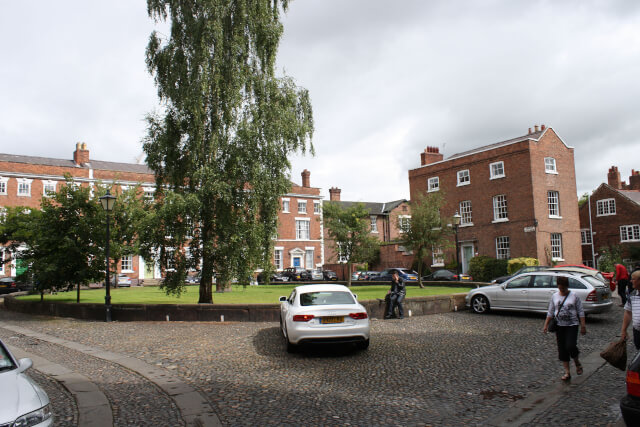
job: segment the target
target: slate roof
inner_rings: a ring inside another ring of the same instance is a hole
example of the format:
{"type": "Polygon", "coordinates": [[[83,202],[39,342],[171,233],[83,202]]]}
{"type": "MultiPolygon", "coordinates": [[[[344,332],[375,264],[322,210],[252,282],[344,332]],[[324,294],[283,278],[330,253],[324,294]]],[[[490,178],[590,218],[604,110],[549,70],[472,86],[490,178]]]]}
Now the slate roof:
{"type": "Polygon", "coordinates": [[[6,154],[0,153],[0,162],[7,162],[33,164],[39,165],[63,167],[74,168],[91,168],[97,170],[104,170],[124,172],[129,172],[153,175],[153,171],[144,164],[139,164],[112,162],[93,160],[87,165],[76,165],[73,160],[68,160],[42,157],[6,154]]]}
{"type": "Polygon", "coordinates": [[[533,140],[538,140],[547,129],[522,136],[507,140],[487,145],[470,150],[454,154],[448,157],[447,160],[465,156],[492,149],[523,141],[532,139],[533,140]]]}
{"type": "Polygon", "coordinates": [[[640,205],[640,191],[636,190],[617,190],[617,191],[631,200],[637,204],[640,205]]]}
{"type": "Polygon", "coordinates": [[[336,202],[331,200],[325,203],[339,203],[343,208],[348,208],[358,203],[362,203],[365,207],[371,214],[380,215],[389,215],[391,211],[404,202],[408,201],[405,199],[398,200],[384,203],[370,202],[342,201],[336,202]]]}

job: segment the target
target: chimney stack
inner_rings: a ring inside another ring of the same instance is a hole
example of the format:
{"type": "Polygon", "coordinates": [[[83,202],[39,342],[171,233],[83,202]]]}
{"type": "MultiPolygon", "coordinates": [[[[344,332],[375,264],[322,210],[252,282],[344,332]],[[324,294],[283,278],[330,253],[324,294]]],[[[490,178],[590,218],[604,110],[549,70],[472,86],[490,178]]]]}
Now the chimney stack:
{"type": "Polygon", "coordinates": [[[629,184],[628,189],[633,190],[640,190],[640,171],[636,171],[632,169],[631,174],[629,178],[629,184]]]}
{"type": "Polygon", "coordinates": [[[421,153],[421,166],[427,165],[433,163],[443,160],[443,154],[439,153],[439,147],[428,147],[421,153]]]}
{"type": "Polygon", "coordinates": [[[310,186],[310,172],[306,169],[304,169],[301,174],[302,178],[302,187],[309,188],[310,186]]]}
{"type": "Polygon", "coordinates": [[[615,189],[622,189],[620,174],[617,167],[613,166],[609,169],[607,177],[608,179],[608,184],[615,189]]]}
{"type": "Polygon", "coordinates": [[[535,125],[534,128],[534,130],[536,133],[539,132],[539,125],[535,125]]]}
{"type": "Polygon", "coordinates": [[[544,124],[542,124],[541,127],[541,131],[544,131],[546,129],[546,125],[544,124]]]}
{"type": "Polygon", "coordinates": [[[528,129],[528,135],[530,135],[534,132],[532,132],[532,128],[530,126],[528,129]]]}
{"type": "Polygon", "coordinates": [[[340,201],[340,199],[341,189],[340,189],[336,187],[332,187],[329,189],[330,197],[330,201],[340,201]]]}
{"type": "Polygon", "coordinates": [[[76,145],[76,149],[73,155],[73,159],[75,164],[80,166],[89,163],[89,151],[87,148],[87,144],[83,142],[82,143],[78,142],[76,145]]]}

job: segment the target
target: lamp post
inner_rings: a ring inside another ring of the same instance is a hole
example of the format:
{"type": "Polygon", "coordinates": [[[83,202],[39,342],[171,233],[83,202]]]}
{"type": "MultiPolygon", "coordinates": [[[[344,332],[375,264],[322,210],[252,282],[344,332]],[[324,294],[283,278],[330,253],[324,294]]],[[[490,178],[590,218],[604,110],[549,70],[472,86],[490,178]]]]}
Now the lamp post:
{"type": "Polygon", "coordinates": [[[110,246],[110,212],[112,211],[115,204],[116,197],[110,194],[110,190],[108,188],[105,195],[99,198],[101,204],[106,213],[106,287],[105,304],[106,322],[111,322],[111,308],[110,285],[110,252],[109,254],[110,246]]]}
{"type": "Polygon", "coordinates": [[[453,217],[453,226],[455,234],[456,256],[456,272],[458,276],[459,279],[460,276],[460,269],[459,252],[458,229],[459,225],[461,221],[461,215],[460,215],[457,210],[455,214],[453,217]]]}

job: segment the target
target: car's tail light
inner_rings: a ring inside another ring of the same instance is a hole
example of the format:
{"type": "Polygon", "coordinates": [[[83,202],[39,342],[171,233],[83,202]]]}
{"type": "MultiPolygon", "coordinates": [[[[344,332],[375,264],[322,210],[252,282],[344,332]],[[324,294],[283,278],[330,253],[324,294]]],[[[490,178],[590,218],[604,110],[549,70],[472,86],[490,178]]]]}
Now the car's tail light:
{"type": "Polygon", "coordinates": [[[368,316],[366,312],[360,312],[356,313],[350,313],[349,316],[354,319],[359,320],[368,318],[368,316]]]}
{"type": "Polygon", "coordinates": [[[628,370],[626,375],[627,393],[633,396],[640,397],[640,374],[637,372],[628,370]]]}
{"type": "Polygon", "coordinates": [[[473,280],[472,276],[468,276],[468,280],[472,281],[473,280]]]}
{"type": "Polygon", "coordinates": [[[453,278],[456,280],[458,280],[458,275],[453,275],[453,278]]]}
{"type": "Polygon", "coordinates": [[[294,315],[293,317],[293,321],[300,322],[307,322],[313,319],[314,317],[314,315],[306,314],[302,315],[294,315]]]}
{"type": "Polygon", "coordinates": [[[589,293],[586,299],[586,301],[596,302],[597,300],[597,295],[595,290],[589,293]]]}

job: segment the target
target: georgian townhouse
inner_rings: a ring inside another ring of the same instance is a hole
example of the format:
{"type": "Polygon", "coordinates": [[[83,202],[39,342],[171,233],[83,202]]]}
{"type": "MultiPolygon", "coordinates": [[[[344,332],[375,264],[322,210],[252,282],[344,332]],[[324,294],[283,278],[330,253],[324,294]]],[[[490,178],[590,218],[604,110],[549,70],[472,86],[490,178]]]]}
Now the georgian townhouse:
{"type": "MultiPolygon", "coordinates": [[[[155,192],[155,181],[153,172],[146,165],[92,160],[86,143],[77,143],[71,160],[6,154],[0,154],[0,208],[12,206],[40,207],[41,198],[49,192],[55,192],[65,181],[64,175],[69,174],[78,185],[92,186],[99,181],[106,183],[116,183],[123,189],[140,184],[145,197],[152,200],[155,192]]],[[[283,209],[279,216],[278,236],[275,245],[274,260],[279,269],[299,264],[303,266],[318,266],[323,264],[323,239],[320,222],[315,220],[321,213],[321,204],[320,189],[310,187],[310,173],[306,169],[302,174],[302,185],[292,184],[291,192],[282,198],[283,209]]],[[[149,279],[162,277],[158,265],[145,265],[143,258],[136,256],[126,256],[119,263],[118,272],[125,273],[134,279],[149,279]]],[[[15,261],[0,266],[0,276],[15,276],[21,268],[15,261]]],[[[0,249],[0,256],[8,257],[11,255],[0,249]]]]}
{"type": "Polygon", "coordinates": [[[600,185],[590,196],[587,203],[583,204],[579,211],[580,217],[582,252],[582,260],[585,265],[598,266],[598,257],[602,248],[622,246],[623,251],[622,256],[626,259],[634,258],[633,249],[635,249],[635,257],[640,251],[640,172],[632,170],[628,184],[621,179],[617,166],[612,166],[608,173],[608,182],[600,185]]]}
{"type": "MultiPolygon", "coordinates": [[[[479,254],[504,259],[526,256],[539,259],[540,263],[550,265],[552,261],[564,263],[578,263],[582,260],[574,163],[574,149],[566,144],[552,128],[536,126],[525,135],[451,155],[446,160],[437,147],[427,147],[421,155],[421,166],[409,171],[410,192],[412,199],[422,193],[443,191],[445,202],[440,214],[450,217],[457,213],[461,216],[458,229],[459,257],[462,271],[467,273],[470,259],[479,254]]],[[[432,262],[434,268],[456,260],[455,248],[432,262]]]]}

